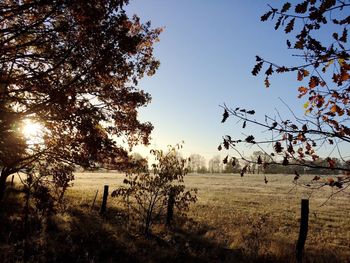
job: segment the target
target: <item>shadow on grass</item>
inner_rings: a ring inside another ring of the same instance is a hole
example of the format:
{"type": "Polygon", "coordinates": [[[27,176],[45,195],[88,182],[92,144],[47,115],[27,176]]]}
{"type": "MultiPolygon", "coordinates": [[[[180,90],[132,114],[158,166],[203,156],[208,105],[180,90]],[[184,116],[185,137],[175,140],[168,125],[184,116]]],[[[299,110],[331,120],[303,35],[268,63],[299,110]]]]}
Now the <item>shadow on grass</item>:
{"type": "MultiPolygon", "coordinates": [[[[241,251],[233,251],[225,248],[203,237],[210,227],[200,225],[192,220],[181,219],[179,224],[171,229],[160,226],[156,226],[157,231],[147,238],[135,231],[136,226],[127,226],[126,217],[123,212],[115,208],[109,208],[107,214],[102,218],[97,211],[91,211],[88,206],[72,204],[65,213],[53,216],[48,219],[41,221],[41,226],[32,226],[27,240],[29,247],[27,262],[168,262],[239,262],[242,257],[241,251]]],[[[0,243],[0,254],[1,262],[23,262],[24,248],[23,221],[23,202],[20,189],[15,188],[9,188],[6,195],[6,199],[0,208],[0,222],[1,226],[0,243]]]]}
{"type": "MultiPolygon", "coordinates": [[[[187,218],[176,218],[176,224],[170,228],[159,225],[154,226],[152,235],[147,238],[139,234],[135,225],[127,225],[126,216],[121,210],[114,208],[109,208],[105,216],[101,217],[96,208],[93,212],[88,205],[74,203],[71,199],[70,206],[66,212],[51,217],[41,222],[41,227],[32,227],[29,241],[28,262],[165,262],[169,263],[178,262],[292,262],[291,251],[277,257],[273,255],[267,255],[255,257],[239,249],[230,249],[208,237],[207,232],[216,230],[209,226],[187,218]]],[[[19,189],[8,189],[5,203],[0,208],[0,223],[1,227],[0,238],[0,254],[1,262],[23,262],[23,220],[22,216],[23,206],[19,189]]],[[[339,262],[335,257],[331,258],[326,255],[321,257],[310,253],[304,262],[339,262]],[[316,258],[325,260],[318,261],[316,258]]]]}

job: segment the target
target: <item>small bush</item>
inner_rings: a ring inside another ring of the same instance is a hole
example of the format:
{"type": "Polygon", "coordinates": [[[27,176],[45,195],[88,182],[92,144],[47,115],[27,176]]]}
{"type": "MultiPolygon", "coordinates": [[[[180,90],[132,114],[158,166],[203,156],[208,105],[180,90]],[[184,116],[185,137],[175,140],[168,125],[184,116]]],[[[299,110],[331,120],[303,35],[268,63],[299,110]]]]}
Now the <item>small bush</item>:
{"type": "Polygon", "coordinates": [[[151,226],[155,220],[164,219],[167,214],[172,217],[173,207],[177,208],[178,212],[182,213],[188,210],[190,204],[196,202],[196,198],[197,189],[191,189],[187,191],[183,181],[184,177],[187,173],[186,164],[186,160],[178,155],[177,150],[182,146],[178,145],[175,147],[169,146],[167,154],[160,150],[152,150],[151,153],[155,158],[155,162],[150,170],[148,168],[146,172],[134,171],[127,174],[122,186],[112,192],[112,197],[121,197],[124,204],[127,208],[129,216],[136,220],[140,223],[142,231],[149,236],[151,226]]]}

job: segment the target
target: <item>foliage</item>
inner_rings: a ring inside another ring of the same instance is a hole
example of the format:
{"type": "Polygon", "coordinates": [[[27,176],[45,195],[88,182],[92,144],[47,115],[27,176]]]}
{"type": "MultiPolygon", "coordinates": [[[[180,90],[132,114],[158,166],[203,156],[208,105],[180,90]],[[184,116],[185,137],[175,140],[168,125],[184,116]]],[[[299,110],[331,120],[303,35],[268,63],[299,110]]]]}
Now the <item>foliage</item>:
{"type": "Polygon", "coordinates": [[[89,167],[104,166],[124,169],[128,158],[126,150],[114,140],[112,136],[123,137],[130,147],[138,143],[148,144],[152,126],[149,122],[141,123],[138,119],[137,108],[148,104],[151,98],[149,94],[137,88],[138,81],[146,74],[153,75],[160,64],[153,56],[153,45],[158,39],[161,29],[152,29],[150,23],[142,23],[136,15],[129,19],[123,8],[128,4],[128,0],[74,1],[55,0],[51,1],[21,1],[7,0],[0,3],[0,110],[0,167],[2,167],[0,185],[0,200],[5,190],[5,181],[8,176],[25,168],[34,168],[37,161],[51,159],[58,163],[62,162],[89,167]],[[42,128],[42,134],[38,141],[30,142],[24,137],[21,130],[25,120],[40,124],[42,128]]]}
{"type": "MultiPolygon", "coordinates": [[[[260,165],[265,168],[271,165],[277,165],[301,167],[307,167],[311,169],[326,169],[334,172],[339,171],[349,174],[349,168],[343,165],[339,165],[329,156],[325,158],[326,164],[319,162],[320,158],[317,152],[321,146],[327,145],[331,153],[338,150],[342,163],[346,163],[341,152],[340,144],[348,147],[350,140],[350,129],[349,125],[350,57],[348,42],[347,28],[350,22],[350,1],[326,0],[322,1],[312,0],[307,0],[294,4],[286,2],[280,9],[272,7],[261,17],[261,21],[276,20],[275,29],[284,28],[284,32],[291,37],[286,42],[288,49],[294,51],[301,62],[293,66],[279,65],[256,55],[256,64],[251,72],[255,76],[262,72],[265,76],[265,86],[270,87],[269,77],[274,74],[285,74],[291,72],[296,74],[296,81],[301,83],[297,88],[299,92],[299,99],[306,98],[304,117],[299,117],[288,107],[293,116],[293,120],[266,116],[264,122],[254,119],[255,111],[239,107],[231,108],[224,105],[224,112],[222,122],[224,122],[231,116],[241,120],[243,129],[250,123],[271,132],[271,139],[261,140],[252,135],[242,139],[234,139],[227,134],[219,148],[234,149],[240,157],[250,163],[260,165]],[[268,158],[262,160],[260,155],[254,160],[250,160],[242,155],[237,146],[244,143],[257,146],[268,158]]],[[[342,189],[350,185],[350,176],[344,176],[333,179],[339,183],[330,186],[336,186],[342,189]]]]}
{"type": "Polygon", "coordinates": [[[187,168],[189,173],[205,173],[206,171],[206,163],[205,158],[199,154],[191,154],[188,161],[188,165],[187,168]]]}
{"type": "Polygon", "coordinates": [[[219,155],[217,155],[215,156],[209,160],[208,167],[208,171],[211,173],[221,173],[223,169],[223,165],[221,159],[219,155]]]}
{"type": "Polygon", "coordinates": [[[234,157],[228,158],[230,157],[226,156],[223,161],[224,167],[222,171],[224,173],[239,173],[241,170],[241,166],[237,159],[234,157]]]}
{"type": "Polygon", "coordinates": [[[175,206],[179,212],[186,211],[191,203],[196,202],[196,198],[197,189],[191,189],[187,191],[184,184],[184,177],[187,173],[186,164],[186,160],[181,157],[177,154],[177,149],[182,146],[177,145],[176,147],[169,146],[169,150],[166,154],[161,150],[151,150],[151,154],[154,156],[156,163],[152,164],[152,170],[144,173],[140,172],[135,174],[131,173],[127,174],[122,186],[112,192],[112,196],[117,197],[121,197],[124,203],[128,209],[128,213],[142,224],[142,229],[147,236],[151,227],[155,220],[160,219],[164,217],[170,196],[175,200],[175,206]]]}

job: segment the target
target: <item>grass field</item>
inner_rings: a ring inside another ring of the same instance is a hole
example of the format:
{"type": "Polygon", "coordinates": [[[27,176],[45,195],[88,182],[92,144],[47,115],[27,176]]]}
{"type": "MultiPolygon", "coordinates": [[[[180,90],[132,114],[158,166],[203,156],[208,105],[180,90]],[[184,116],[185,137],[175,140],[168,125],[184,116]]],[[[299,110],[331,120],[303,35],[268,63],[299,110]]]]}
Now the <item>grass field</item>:
{"type": "MultiPolygon", "coordinates": [[[[148,237],[139,232],[137,223],[127,220],[126,211],[122,209],[117,198],[108,197],[107,212],[102,218],[99,214],[99,207],[101,203],[103,186],[108,184],[111,191],[120,185],[124,178],[123,174],[109,173],[76,173],[74,184],[66,194],[66,207],[60,213],[45,217],[37,217],[34,202],[28,228],[24,228],[24,204],[22,187],[18,179],[14,188],[8,187],[5,205],[0,205],[0,225],[5,227],[0,230],[0,262],[23,262],[24,257],[29,262],[170,262],[295,262],[295,246],[299,230],[301,199],[310,197],[309,229],[306,245],[306,250],[303,262],[350,262],[350,193],[341,193],[326,201],[334,189],[326,187],[312,193],[307,189],[293,186],[293,175],[267,175],[268,183],[264,183],[263,175],[246,175],[242,178],[238,175],[221,175],[217,174],[197,175],[187,175],[184,182],[188,188],[198,188],[198,202],[192,205],[186,218],[175,214],[175,224],[169,228],[162,223],[153,224],[152,235],[148,237]],[[98,195],[94,209],[90,209],[97,189],[98,195]]],[[[312,176],[302,176],[302,180],[309,181],[312,176]]]]}
{"type": "MultiPolygon", "coordinates": [[[[193,250],[193,255],[203,254],[215,257],[208,249],[224,255],[217,257],[218,262],[225,261],[230,262],[239,253],[247,262],[257,260],[288,262],[293,262],[295,245],[299,231],[300,209],[301,198],[308,198],[311,193],[310,202],[309,231],[306,243],[306,258],[308,262],[350,262],[350,197],[348,193],[339,193],[327,201],[328,197],[332,194],[332,188],[326,187],[312,193],[303,187],[293,187],[293,175],[267,175],[269,183],[265,184],[262,175],[247,175],[242,178],[238,175],[226,175],[211,174],[207,175],[188,175],[185,179],[186,186],[198,188],[198,202],[192,206],[188,214],[190,220],[181,227],[191,233],[185,245],[188,250],[193,250]]],[[[110,173],[77,173],[75,182],[69,193],[80,205],[91,205],[95,192],[99,189],[98,205],[102,197],[103,185],[107,184],[112,189],[120,185],[123,179],[123,175],[110,173]]],[[[117,206],[117,200],[110,198],[108,204],[110,209],[117,206]]],[[[305,181],[309,180],[313,177],[302,176],[305,181]]]]}

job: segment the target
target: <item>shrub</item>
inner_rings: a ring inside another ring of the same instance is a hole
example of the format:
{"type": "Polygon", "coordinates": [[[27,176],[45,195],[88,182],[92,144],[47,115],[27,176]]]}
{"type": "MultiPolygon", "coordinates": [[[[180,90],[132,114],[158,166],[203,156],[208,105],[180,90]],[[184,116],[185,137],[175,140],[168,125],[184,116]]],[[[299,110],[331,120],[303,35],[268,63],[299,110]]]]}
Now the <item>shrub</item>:
{"type": "Polygon", "coordinates": [[[127,173],[122,186],[112,192],[112,197],[121,197],[128,210],[128,215],[131,216],[140,223],[141,228],[145,235],[149,235],[151,227],[155,220],[164,219],[167,212],[172,218],[173,208],[174,206],[181,214],[188,210],[190,204],[196,202],[196,198],[197,189],[193,189],[187,190],[184,184],[184,177],[187,173],[185,166],[187,160],[179,156],[177,150],[182,146],[178,145],[174,147],[170,146],[166,154],[161,150],[151,150],[151,153],[155,159],[155,163],[145,172],[140,172],[140,169],[127,173]]]}

